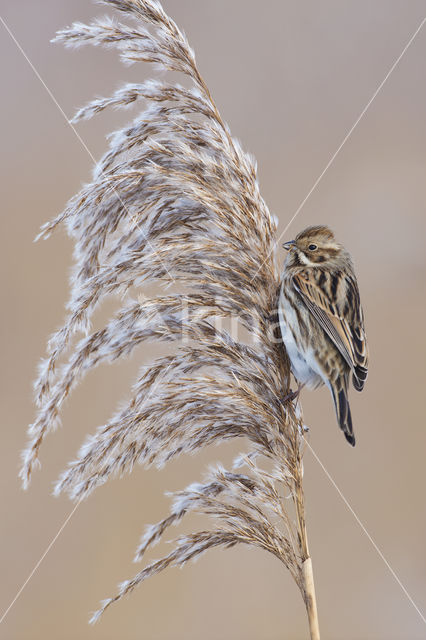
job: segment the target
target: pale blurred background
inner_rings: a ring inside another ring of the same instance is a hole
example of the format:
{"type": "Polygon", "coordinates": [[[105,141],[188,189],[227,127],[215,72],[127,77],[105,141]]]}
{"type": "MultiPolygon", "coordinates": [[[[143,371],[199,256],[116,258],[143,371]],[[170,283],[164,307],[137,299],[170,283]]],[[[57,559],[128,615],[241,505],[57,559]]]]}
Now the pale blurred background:
{"type": "MultiPolygon", "coordinates": [[[[311,428],[311,445],[423,614],[426,606],[425,420],[424,415],[426,339],[425,326],[426,26],[419,34],[288,231],[287,240],[308,224],[327,223],[354,256],[361,289],[371,353],[371,370],[365,392],[350,395],[358,446],[352,450],[338,431],[329,394],[325,391],[301,394],[306,422],[311,428]]],[[[73,507],[67,499],[50,497],[52,484],[85,437],[108,418],[126,393],[141,361],[155,355],[153,347],[143,347],[129,364],[106,366],[90,375],[65,407],[62,430],[48,438],[41,453],[42,471],[35,474],[30,490],[24,494],[17,479],[19,453],[25,442],[25,431],[34,414],[31,385],[48,336],[63,321],[72,246],[62,231],[41,245],[32,242],[40,225],[59,211],[90,175],[91,159],[4,27],[0,25],[1,102],[2,258],[2,428],[0,584],[1,612],[7,608],[73,507]]],[[[199,67],[232,131],[257,158],[262,193],[283,229],[426,14],[424,0],[327,1],[169,0],[163,4],[187,34],[197,56],[199,67]]],[[[0,626],[0,637],[9,640],[64,639],[121,640],[268,640],[308,638],[307,622],[300,593],[283,567],[267,554],[244,548],[211,552],[182,571],[171,570],[145,583],[128,599],[111,608],[96,626],[88,627],[88,612],[97,608],[100,599],[115,593],[116,584],[140,569],[130,561],[145,524],[159,520],[170,507],[163,491],[182,488],[202,476],[206,464],[220,459],[227,463],[244,444],[236,443],[177,460],[162,471],[136,469],[130,477],[109,482],[80,506],[0,626]]],[[[314,565],[322,638],[338,640],[425,639],[426,626],[311,453],[306,452],[305,467],[309,536],[314,565]]],[[[122,67],[114,52],[84,48],[74,53],[49,43],[57,28],[106,12],[87,0],[0,0],[1,14],[66,115],[96,95],[107,95],[125,81],[135,81],[153,73],[149,66],[122,67]]],[[[96,159],[106,148],[105,135],[134,115],[108,112],[77,129],[96,159]]],[[[168,546],[153,551],[154,558],[168,546]]]]}

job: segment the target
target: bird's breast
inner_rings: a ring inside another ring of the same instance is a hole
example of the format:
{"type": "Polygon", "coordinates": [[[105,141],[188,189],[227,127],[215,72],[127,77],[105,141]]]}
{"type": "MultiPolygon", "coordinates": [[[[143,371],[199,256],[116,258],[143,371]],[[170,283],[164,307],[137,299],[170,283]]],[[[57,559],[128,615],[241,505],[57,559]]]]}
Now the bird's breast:
{"type": "Polygon", "coordinates": [[[311,388],[316,388],[324,383],[321,373],[318,369],[315,353],[312,343],[309,340],[309,315],[300,304],[296,293],[285,292],[283,284],[280,296],[278,313],[281,333],[291,364],[292,372],[297,380],[311,388]]]}

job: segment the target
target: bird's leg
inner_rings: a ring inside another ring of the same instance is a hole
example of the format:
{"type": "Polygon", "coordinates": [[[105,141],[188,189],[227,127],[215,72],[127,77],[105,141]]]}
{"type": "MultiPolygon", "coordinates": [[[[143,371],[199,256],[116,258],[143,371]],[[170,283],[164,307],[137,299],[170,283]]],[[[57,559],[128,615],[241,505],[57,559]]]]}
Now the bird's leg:
{"type": "Polygon", "coordinates": [[[298,387],[296,391],[291,391],[290,389],[290,393],[284,397],[281,401],[282,403],[294,401],[299,395],[302,389],[305,385],[305,383],[298,383],[298,387]]]}

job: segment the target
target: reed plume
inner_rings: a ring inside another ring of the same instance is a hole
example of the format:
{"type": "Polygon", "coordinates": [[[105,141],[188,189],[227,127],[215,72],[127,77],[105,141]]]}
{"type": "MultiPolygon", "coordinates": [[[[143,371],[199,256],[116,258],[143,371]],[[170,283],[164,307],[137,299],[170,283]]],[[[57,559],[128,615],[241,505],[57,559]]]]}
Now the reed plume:
{"type": "Polygon", "coordinates": [[[44,437],[57,426],[63,401],[88,371],[103,362],[126,357],[146,340],[170,341],[174,351],[143,368],[134,384],[130,402],[86,440],[77,457],[59,479],[55,490],[80,501],[112,475],[130,472],[135,463],[161,466],[176,456],[233,438],[244,438],[249,447],[230,470],[211,468],[206,479],[176,493],[169,516],[146,530],[136,554],[137,560],[189,511],[206,514],[213,519],[213,527],[177,539],[174,550],[121,585],[116,596],[105,601],[92,620],[150,576],[170,566],[180,566],[214,547],[230,547],[240,543],[257,546],[275,555],[289,569],[306,603],[312,638],[319,638],[311,564],[305,527],[302,460],[305,430],[299,407],[284,399],[289,391],[290,365],[274,324],[279,282],[279,271],[275,251],[276,224],[259,192],[254,160],[244,152],[223,121],[199,71],[186,38],[155,0],[102,0],[105,4],[132,20],[132,27],[110,18],[98,19],[88,25],[77,23],[59,32],[55,40],[71,47],[88,43],[117,48],[124,62],[151,62],[161,69],[185,75],[187,88],[174,82],[154,81],[126,85],[111,97],[98,99],[79,110],[73,121],[87,119],[109,107],[121,108],[144,99],[146,108],[131,124],[111,135],[109,149],[94,169],[93,178],[54,220],[43,226],[40,236],[46,238],[61,224],[75,241],[75,263],[66,323],[51,337],[35,388],[38,413],[30,429],[30,441],[21,473],[24,486],[28,486],[44,437]],[[103,328],[90,334],[90,321],[95,310],[108,296],[120,294],[121,307],[103,328]],[[179,291],[149,298],[134,294],[153,281],[161,285],[175,284],[179,291]],[[237,317],[249,339],[244,341],[218,325],[217,318],[237,317]],[[83,333],[79,341],[74,340],[75,333],[83,333]]]}

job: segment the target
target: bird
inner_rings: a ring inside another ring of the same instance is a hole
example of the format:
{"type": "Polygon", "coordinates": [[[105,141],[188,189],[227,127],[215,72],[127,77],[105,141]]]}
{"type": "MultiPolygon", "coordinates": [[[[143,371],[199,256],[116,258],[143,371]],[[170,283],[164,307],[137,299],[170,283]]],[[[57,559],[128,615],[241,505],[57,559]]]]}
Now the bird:
{"type": "Polygon", "coordinates": [[[307,227],[292,240],[282,245],[288,252],[284,265],[278,301],[278,317],[282,340],[290,360],[292,372],[299,385],[297,392],[290,394],[288,398],[295,399],[304,386],[314,389],[326,384],[333,398],[337,421],[348,442],[354,447],[355,439],[348,397],[348,386],[351,375],[354,388],[362,392],[367,376],[369,355],[364,323],[364,316],[353,264],[350,254],[335,238],[331,229],[323,225],[307,227]]]}

